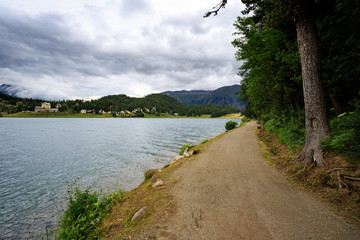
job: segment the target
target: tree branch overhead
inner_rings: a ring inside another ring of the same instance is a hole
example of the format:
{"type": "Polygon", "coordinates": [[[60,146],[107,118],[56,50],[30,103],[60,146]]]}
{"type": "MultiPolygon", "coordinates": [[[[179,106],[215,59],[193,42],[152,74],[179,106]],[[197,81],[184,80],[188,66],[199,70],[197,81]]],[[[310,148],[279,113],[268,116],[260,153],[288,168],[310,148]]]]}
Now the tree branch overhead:
{"type": "Polygon", "coordinates": [[[216,16],[220,10],[221,8],[225,8],[226,3],[227,5],[227,0],[224,0],[218,4],[214,7],[213,6],[213,10],[206,12],[203,17],[206,18],[212,15],[213,13],[214,15],[215,16],[216,16]]]}

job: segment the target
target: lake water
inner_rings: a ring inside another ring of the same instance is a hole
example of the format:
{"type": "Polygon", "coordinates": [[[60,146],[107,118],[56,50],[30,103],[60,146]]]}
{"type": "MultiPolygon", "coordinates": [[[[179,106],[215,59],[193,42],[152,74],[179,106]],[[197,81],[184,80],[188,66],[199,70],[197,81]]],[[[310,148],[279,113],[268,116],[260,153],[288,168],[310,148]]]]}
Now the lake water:
{"type": "Polygon", "coordinates": [[[118,118],[110,119],[85,119],[77,118],[73,119],[59,118],[48,119],[34,118],[30,119],[18,118],[0,118],[0,239],[10,239],[25,238],[37,235],[44,232],[46,227],[54,229],[66,205],[67,183],[71,183],[78,177],[81,189],[91,188],[98,191],[109,192],[119,189],[129,190],[139,185],[143,180],[143,173],[147,170],[153,168],[160,168],[169,163],[178,153],[182,145],[186,143],[198,144],[208,138],[212,138],[225,131],[224,125],[230,119],[122,119],[118,118]]]}

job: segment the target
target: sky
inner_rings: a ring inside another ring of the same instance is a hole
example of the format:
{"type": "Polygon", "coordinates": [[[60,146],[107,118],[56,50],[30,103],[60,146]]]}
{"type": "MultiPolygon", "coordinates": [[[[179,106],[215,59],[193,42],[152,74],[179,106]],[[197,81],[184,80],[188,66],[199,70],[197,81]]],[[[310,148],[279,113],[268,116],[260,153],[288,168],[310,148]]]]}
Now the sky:
{"type": "Polygon", "coordinates": [[[0,84],[8,84],[19,91],[18,96],[52,100],[73,99],[96,99],[102,96],[124,94],[134,97],[141,97],[153,93],[180,90],[209,90],[240,83],[240,78],[237,74],[240,63],[235,60],[235,49],[231,44],[235,30],[233,24],[244,8],[240,0],[229,0],[226,8],[221,10],[216,17],[203,18],[203,14],[222,1],[220,0],[62,0],[0,0],[0,84]]]}

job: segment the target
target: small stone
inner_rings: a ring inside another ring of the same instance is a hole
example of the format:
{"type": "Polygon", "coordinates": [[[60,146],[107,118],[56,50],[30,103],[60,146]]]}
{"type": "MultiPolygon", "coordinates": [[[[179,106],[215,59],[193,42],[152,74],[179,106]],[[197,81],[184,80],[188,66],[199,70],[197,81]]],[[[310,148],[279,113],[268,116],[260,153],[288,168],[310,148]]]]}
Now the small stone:
{"type": "Polygon", "coordinates": [[[153,183],[153,188],[160,186],[163,186],[164,185],[164,181],[160,179],[158,179],[154,185],[153,183]]]}
{"type": "Polygon", "coordinates": [[[183,156],[177,156],[172,160],[171,164],[172,164],[181,159],[185,157],[183,156]]]}
{"type": "Polygon", "coordinates": [[[188,153],[188,149],[187,147],[183,153],[184,158],[185,157],[189,157],[191,155],[188,153]]]}
{"type": "Polygon", "coordinates": [[[144,207],[135,213],[131,220],[132,222],[135,221],[135,220],[143,215],[146,209],[146,206],[144,207]]]}

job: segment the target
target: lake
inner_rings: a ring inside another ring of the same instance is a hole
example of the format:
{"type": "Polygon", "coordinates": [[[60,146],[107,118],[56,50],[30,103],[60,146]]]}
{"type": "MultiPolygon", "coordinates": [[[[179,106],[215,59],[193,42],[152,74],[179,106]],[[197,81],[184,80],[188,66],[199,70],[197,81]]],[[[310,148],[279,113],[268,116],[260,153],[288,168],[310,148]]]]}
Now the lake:
{"type": "Polygon", "coordinates": [[[127,119],[118,118],[102,119],[97,118],[87,119],[77,118],[73,119],[59,118],[0,118],[0,239],[26,238],[38,235],[44,232],[46,227],[50,229],[56,228],[59,218],[67,204],[67,183],[71,184],[75,179],[79,178],[79,185],[81,189],[91,188],[97,191],[110,192],[120,189],[129,190],[139,185],[143,180],[143,175],[146,170],[153,168],[160,168],[169,163],[178,153],[184,143],[200,144],[203,140],[212,138],[224,132],[224,126],[229,119],[127,119]]]}

